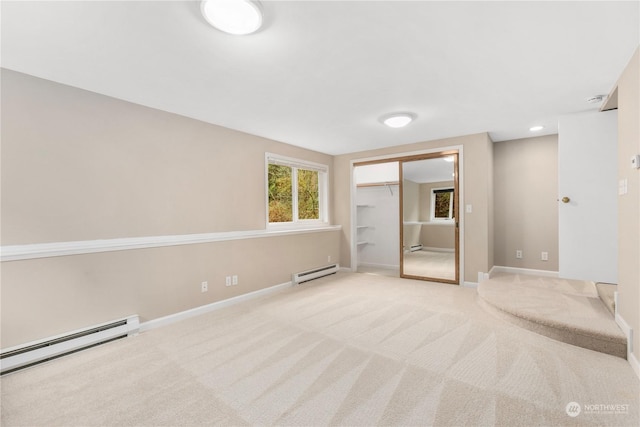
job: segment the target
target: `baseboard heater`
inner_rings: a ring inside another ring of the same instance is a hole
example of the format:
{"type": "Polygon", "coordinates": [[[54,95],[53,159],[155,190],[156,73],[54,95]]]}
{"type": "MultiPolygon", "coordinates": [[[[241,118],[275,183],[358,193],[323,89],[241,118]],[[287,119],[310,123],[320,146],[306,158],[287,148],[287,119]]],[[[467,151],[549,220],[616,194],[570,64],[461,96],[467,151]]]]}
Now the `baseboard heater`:
{"type": "Polygon", "coordinates": [[[422,244],[419,244],[415,245],[411,245],[410,248],[410,252],[413,252],[422,250],[423,246],[422,244]]]}
{"type": "Polygon", "coordinates": [[[313,269],[293,274],[292,277],[292,282],[294,285],[303,283],[322,277],[337,273],[339,269],[339,264],[332,264],[326,266],[313,269]]]}
{"type": "Polygon", "coordinates": [[[38,341],[6,349],[0,352],[0,375],[6,374],[86,349],[92,347],[129,336],[137,334],[139,327],[139,317],[137,315],[105,323],[38,341]]]}

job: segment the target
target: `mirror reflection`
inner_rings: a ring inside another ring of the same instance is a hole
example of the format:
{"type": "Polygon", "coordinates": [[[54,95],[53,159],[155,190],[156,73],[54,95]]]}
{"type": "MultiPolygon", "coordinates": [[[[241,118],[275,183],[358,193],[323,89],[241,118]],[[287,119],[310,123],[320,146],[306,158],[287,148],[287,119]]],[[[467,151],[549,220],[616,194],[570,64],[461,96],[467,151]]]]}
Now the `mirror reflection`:
{"type": "Polygon", "coordinates": [[[402,162],[402,216],[403,220],[402,241],[401,276],[446,282],[457,283],[458,276],[457,237],[457,200],[455,176],[455,155],[402,162]]]}

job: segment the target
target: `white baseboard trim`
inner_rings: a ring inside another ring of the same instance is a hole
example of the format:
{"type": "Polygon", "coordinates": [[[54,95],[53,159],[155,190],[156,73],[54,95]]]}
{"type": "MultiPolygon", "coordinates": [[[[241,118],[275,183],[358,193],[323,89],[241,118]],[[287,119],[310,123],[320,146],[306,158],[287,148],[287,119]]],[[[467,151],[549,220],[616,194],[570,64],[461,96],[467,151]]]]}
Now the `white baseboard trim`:
{"type": "Polygon", "coordinates": [[[359,266],[377,268],[386,269],[399,270],[399,265],[380,264],[376,263],[368,263],[362,262],[357,265],[359,266]]]}
{"type": "Polygon", "coordinates": [[[41,243],[33,244],[1,246],[0,251],[0,258],[1,262],[61,256],[75,255],[104,252],[183,245],[197,244],[259,238],[284,236],[311,233],[335,231],[341,230],[341,226],[322,226],[307,228],[268,230],[255,230],[162,236],[153,236],[65,242],[41,243]]]}
{"type": "Polygon", "coordinates": [[[635,373],[638,378],[640,379],[640,363],[633,353],[628,353],[627,359],[635,373]]]}
{"type": "Polygon", "coordinates": [[[470,282],[464,281],[461,286],[463,287],[470,288],[477,288],[479,284],[476,282],[470,282]]]}
{"type": "Polygon", "coordinates": [[[183,320],[217,310],[274,293],[278,292],[284,289],[292,287],[292,281],[284,283],[223,300],[180,312],[144,322],[139,325],[140,332],[143,332],[171,324],[183,320]]]}
{"type": "Polygon", "coordinates": [[[489,277],[490,277],[497,273],[522,274],[529,275],[533,275],[547,277],[552,277],[556,278],[559,277],[559,273],[557,271],[539,270],[535,269],[521,268],[501,266],[493,266],[489,272],[489,277]]]}
{"type": "Polygon", "coordinates": [[[635,356],[633,352],[634,351],[633,344],[633,330],[624,319],[617,311],[617,304],[616,306],[615,321],[627,339],[627,359],[639,379],[640,377],[640,364],[638,360],[635,356]]]}

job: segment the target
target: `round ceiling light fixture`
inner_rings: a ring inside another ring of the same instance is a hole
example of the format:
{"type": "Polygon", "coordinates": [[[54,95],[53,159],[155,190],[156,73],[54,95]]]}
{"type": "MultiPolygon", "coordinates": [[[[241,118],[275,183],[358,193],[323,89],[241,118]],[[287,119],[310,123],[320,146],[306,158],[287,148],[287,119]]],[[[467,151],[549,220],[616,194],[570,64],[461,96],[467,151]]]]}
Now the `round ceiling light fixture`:
{"type": "Polygon", "coordinates": [[[414,120],[417,116],[416,114],[408,112],[396,112],[381,117],[380,121],[387,126],[393,128],[400,128],[406,126],[414,120]]]}
{"type": "Polygon", "coordinates": [[[209,24],[221,31],[234,35],[244,35],[256,32],[262,25],[262,13],[260,5],[257,1],[249,0],[203,0],[201,3],[201,12],[209,24]]]}

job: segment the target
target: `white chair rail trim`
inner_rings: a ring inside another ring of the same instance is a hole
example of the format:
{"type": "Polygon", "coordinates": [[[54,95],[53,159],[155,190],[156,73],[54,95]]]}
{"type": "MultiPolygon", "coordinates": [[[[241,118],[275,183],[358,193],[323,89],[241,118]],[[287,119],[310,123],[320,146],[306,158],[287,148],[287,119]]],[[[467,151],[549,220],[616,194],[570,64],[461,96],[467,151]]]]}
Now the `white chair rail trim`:
{"type": "Polygon", "coordinates": [[[2,246],[0,260],[2,262],[61,256],[77,255],[93,253],[183,245],[197,244],[237,240],[284,236],[341,230],[341,225],[319,227],[276,230],[255,230],[209,233],[181,235],[157,236],[77,241],[2,246]]]}

